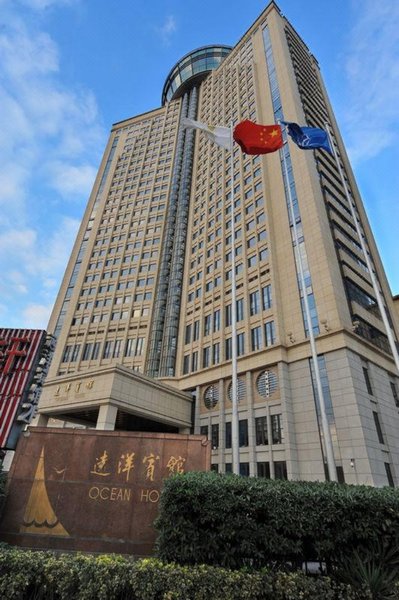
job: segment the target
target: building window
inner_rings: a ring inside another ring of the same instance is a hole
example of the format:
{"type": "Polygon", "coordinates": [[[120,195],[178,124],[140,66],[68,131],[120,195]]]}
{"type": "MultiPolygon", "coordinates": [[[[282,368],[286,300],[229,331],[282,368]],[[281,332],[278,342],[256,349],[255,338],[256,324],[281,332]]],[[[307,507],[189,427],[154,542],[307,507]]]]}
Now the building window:
{"type": "Polygon", "coordinates": [[[232,445],[232,433],[231,422],[226,422],[225,425],[225,447],[226,449],[230,449],[232,445]]]}
{"type": "Polygon", "coordinates": [[[382,444],[386,444],[385,443],[378,414],[377,412],[373,411],[373,416],[376,429],[379,442],[382,444]]]}
{"type": "MultiPolygon", "coordinates": [[[[336,465],[336,470],[338,483],[345,483],[345,480],[343,468],[341,465],[336,465]]],[[[326,478],[327,480],[327,477],[326,478]]]]}
{"type": "Polygon", "coordinates": [[[82,357],[82,361],[89,360],[90,360],[91,355],[93,347],[93,343],[86,343],[84,347],[83,355],[82,357]]]}
{"type": "Polygon", "coordinates": [[[241,333],[237,335],[237,356],[240,356],[244,354],[245,352],[245,334],[243,333],[241,333]]]}
{"type": "Polygon", "coordinates": [[[225,306],[225,326],[231,326],[232,322],[232,308],[231,304],[225,306]]]}
{"type": "Polygon", "coordinates": [[[256,383],[256,387],[258,392],[260,396],[266,398],[270,397],[271,394],[277,390],[278,386],[278,381],[277,377],[274,372],[270,371],[263,371],[258,377],[256,383]]]}
{"type": "MultiPolygon", "coordinates": [[[[245,379],[243,378],[238,378],[237,381],[237,401],[239,402],[245,399],[246,393],[246,388],[245,379]]],[[[231,402],[232,400],[232,382],[230,382],[228,386],[227,393],[228,400],[231,402]]]]}
{"type": "Polygon", "coordinates": [[[70,357],[72,353],[72,350],[73,346],[71,345],[67,345],[64,350],[63,356],[61,362],[68,362],[70,361],[70,357]]]}
{"type": "Polygon", "coordinates": [[[260,308],[260,296],[259,291],[255,291],[255,292],[250,293],[249,297],[250,305],[250,316],[256,315],[259,312],[260,308]]]}
{"type": "Polygon", "coordinates": [[[216,385],[212,385],[208,387],[207,387],[204,393],[204,404],[207,409],[210,410],[216,407],[217,403],[218,403],[219,397],[218,387],[216,385]]]}
{"type": "Polygon", "coordinates": [[[257,476],[259,477],[263,477],[269,479],[270,479],[270,466],[269,462],[257,462],[257,476]]]}
{"type": "Polygon", "coordinates": [[[189,344],[191,341],[191,335],[192,325],[190,324],[188,325],[186,325],[185,332],[185,344],[189,344]]]}
{"type": "Polygon", "coordinates": [[[232,356],[232,339],[230,338],[226,338],[225,343],[225,360],[231,360],[232,356]]]}
{"type": "Polygon", "coordinates": [[[70,362],[76,362],[78,359],[81,347],[81,344],[76,344],[73,346],[73,350],[71,355],[70,362]]]}
{"type": "Polygon", "coordinates": [[[197,370],[198,368],[198,353],[196,350],[192,355],[192,362],[191,369],[193,372],[197,370]]]}
{"type": "Polygon", "coordinates": [[[264,248],[266,249],[262,249],[259,253],[259,259],[262,263],[262,261],[266,261],[268,258],[268,249],[264,248]]]}
{"type": "Polygon", "coordinates": [[[218,364],[220,361],[220,342],[213,344],[212,351],[212,358],[213,364],[218,364]]]}
{"type": "Polygon", "coordinates": [[[262,288],[262,304],[263,310],[268,310],[272,305],[272,286],[269,284],[262,288]]]}
{"type": "Polygon", "coordinates": [[[256,445],[268,445],[268,436],[267,417],[265,416],[255,418],[256,445]]]}
{"type": "Polygon", "coordinates": [[[239,420],[239,445],[240,447],[244,447],[248,446],[248,423],[247,419],[243,419],[245,420],[239,420]]]}
{"type": "Polygon", "coordinates": [[[225,473],[227,474],[232,473],[232,463],[225,463],[225,473]]]}
{"type": "Polygon", "coordinates": [[[217,424],[212,424],[211,427],[211,441],[212,449],[217,449],[219,446],[219,425],[217,424]]]}
{"type": "Polygon", "coordinates": [[[389,463],[384,463],[386,473],[388,481],[388,485],[391,487],[395,487],[393,478],[390,465],[389,463]]]}
{"type": "Polygon", "coordinates": [[[249,463],[245,462],[246,463],[240,463],[239,466],[239,474],[242,476],[249,477],[249,463]]]}
{"type": "Polygon", "coordinates": [[[97,359],[99,356],[101,342],[95,342],[93,348],[93,350],[91,358],[93,360],[97,359]]]}
{"type": "Polygon", "coordinates": [[[204,436],[208,437],[208,426],[206,425],[204,426],[200,426],[200,435],[204,435],[204,436]]]}
{"type": "Polygon", "coordinates": [[[275,326],[274,321],[270,321],[266,323],[265,324],[265,344],[266,346],[270,346],[274,344],[275,342],[275,326]]]}
{"type": "Polygon", "coordinates": [[[219,331],[220,327],[220,311],[219,309],[215,311],[213,315],[213,331],[215,332],[219,331]]]}
{"type": "Polygon", "coordinates": [[[212,315],[206,315],[204,319],[204,336],[210,335],[212,328],[212,315]]]}
{"type": "Polygon", "coordinates": [[[199,320],[198,320],[194,322],[193,329],[193,341],[197,341],[199,338],[200,328],[200,324],[199,320]]]}
{"type": "Polygon", "coordinates": [[[248,231],[254,228],[255,226],[255,221],[256,220],[252,219],[249,221],[248,222],[246,226],[246,230],[248,231]]]}
{"type": "Polygon", "coordinates": [[[209,346],[203,348],[203,363],[202,365],[204,369],[210,365],[210,348],[209,346]]]}
{"type": "Polygon", "coordinates": [[[113,358],[118,358],[120,354],[122,345],[122,340],[116,340],[115,343],[113,353],[113,358]]]}
{"type": "Polygon", "coordinates": [[[136,347],[135,356],[139,356],[142,355],[144,343],[144,339],[143,337],[139,337],[138,339],[137,337],[136,347]]]}
{"type": "Polygon", "coordinates": [[[135,346],[136,340],[133,338],[131,338],[127,340],[125,350],[125,357],[127,357],[134,356],[135,350],[135,346]]]}
{"type": "Polygon", "coordinates": [[[103,358],[107,359],[112,357],[112,354],[114,342],[112,341],[106,341],[103,352],[103,358]]]}
{"type": "Polygon", "coordinates": [[[240,299],[236,301],[236,316],[237,322],[243,320],[244,318],[244,303],[243,299],[240,299]]]}
{"type": "Polygon", "coordinates": [[[252,328],[251,331],[251,350],[254,351],[259,350],[261,347],[261,328],[259,325],[258,327],[252,328]]]}
{"type": "Polygon", "coordinates": [[[395,403],[396,406],[399,406],[399,396],[397,388],[395,382],[392,382],[391,380],[390,384],[392,393],[395,403]]]}
{"type": "Polygon", "coordinates": [[[272,440],[272,444],[281,444],[283,441],[283,430],[281,422],[282,417],[281,413],[276,415],[272,415],[271,418],[272,440]]]}
{"type": "Polygon", "coordinates": [[[287,480],[287,471],[286,462],[284,461],[275,461],[274,464],[275,479],[280,479],[287,480]]]}
{"type": "Polygon", "coordinates": [[[211,464],[211,471],[218,473],[219,471],[219,469],[218,464],[211,464]]]}
{"type": "Polygon", "coordinates": [[[187,374],[189,373],[190,359],[190,355],[188,354],[183,356],[183,374],[187,374]]]}
{"type": "Polygon", "coordinates": [[[257,256],[255,255],[252,256],[247,259],[247,262],[249,269],[257,264],[257,256]]]}
{"type": "Polygon", "coordinates": [[[373,390],[371,385],[371,381],[369,375],[368,368],[364,367],[363,368],[363,373],[366,384],[367,390],[370,395],[373,395],[373,390]]]}

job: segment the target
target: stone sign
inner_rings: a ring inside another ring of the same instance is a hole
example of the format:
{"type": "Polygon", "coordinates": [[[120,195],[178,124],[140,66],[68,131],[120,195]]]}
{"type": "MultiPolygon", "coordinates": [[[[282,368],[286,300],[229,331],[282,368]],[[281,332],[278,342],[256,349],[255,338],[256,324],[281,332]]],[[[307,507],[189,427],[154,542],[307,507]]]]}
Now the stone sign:
{"type": "Polygon", "coordinates": [[[210,469],[210,444],[203,436],[153,433],[44,428],[29,428],[20,439],[9,477],[8,495],[0,528],[0,540],[25,547],[96,552],[114,552],[145,556],[152,554],[156,534],[152,524],[158,512],[158,504],[163,480],[174,474],[189,471],[204,471],[210,469]]]}

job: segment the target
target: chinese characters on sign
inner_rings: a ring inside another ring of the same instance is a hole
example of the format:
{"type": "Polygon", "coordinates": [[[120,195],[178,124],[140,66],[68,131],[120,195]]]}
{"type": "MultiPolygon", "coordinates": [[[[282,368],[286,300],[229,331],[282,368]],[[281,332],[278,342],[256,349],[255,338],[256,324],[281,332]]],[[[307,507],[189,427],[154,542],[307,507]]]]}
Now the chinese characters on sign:
{"type": "MultiPolygon", "coordinates": [[[[137,556],[148,556],[152,554],[156,538],[155,523],[164,481],[189,471],[209,470],[211,451],[209,442],[202,436],[163,433],[84,430],[68,428],[48,428],[32,427],[27,435],[20,438],[14,463],[5,509],[0,526],[2,539],[14,545],[72,551],[115,552],[137,556]]],[[[86,385],[83,378],[82,388],[86,385]]]]}
{"type": "MultiPolygon", "coordinates": [[[[143,478],[147,481],[161,483],[162,476],[161,461],[160,456],[152,452],[145,456],[140,464],[136,467],[135,461],[136,453],[126,451],[112,460],[108,451],[105,448],[96,459],[90,473],[103,478],[117,476],[123,476],[123,483],[132,484],[132,479],[135,468],[138,476],[143,478]]],[[[113,487],[101,486],[103,487],[93,486],[89,489],[88,495],[91,500],[109,500],[113,501],[118,500],[127,501],[131,499],[131,489],[127,488],[113,487]]],[[[179,455],[178,456],[170,455],[166,461],[165,467],[163,475],[167,476],[184,473],[184,465],[187,459],[179,455]]],[[[158,489],[141,489],[140,502],[158,502],[160,494],[158,489]]]]}
{"type": "Polygon", "coordinates": [[[85,390],[91,390],[94,384],[94,380],[90,379],[83,384],[82,381],[76,382],[78,383],[73,384],[69,382],[63,385],[58,385],[53,396],[58,397],[63,394],[67,393],[72,390],[76,393],[81,393],[85,390]]]}

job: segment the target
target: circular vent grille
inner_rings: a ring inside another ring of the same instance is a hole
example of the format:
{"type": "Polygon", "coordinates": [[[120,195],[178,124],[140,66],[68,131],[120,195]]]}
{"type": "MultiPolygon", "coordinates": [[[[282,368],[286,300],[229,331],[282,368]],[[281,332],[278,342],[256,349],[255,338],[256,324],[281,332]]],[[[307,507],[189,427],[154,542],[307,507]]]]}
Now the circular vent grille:
{"type": "Polygon", "coordinates": [[[257,390],[260,395],[265,398],[268,398],[271,394],[277,390],[278,386],[278,380],[276,375],[271,371],[265,371],[259,375],[256,382],[257,390]]]}
{"type": "MultiPolygon", "coordinates": [[[[245,398],[246,388],[244,379],[238,379],[237,384],[237,390],[238,402],[239,402],[245,398]]],[[[231,403],[232,399],[232,383],[230,383],[228,387],[228,398],[231,403]]]]}
{"type": "Polygon", "coordinates": [[[204,397],[204,403],[207,409],[212,409],[217,405],[219,398],[219,394],[217,386],[213,385],[211,385],[205,390],[204,397]]]}

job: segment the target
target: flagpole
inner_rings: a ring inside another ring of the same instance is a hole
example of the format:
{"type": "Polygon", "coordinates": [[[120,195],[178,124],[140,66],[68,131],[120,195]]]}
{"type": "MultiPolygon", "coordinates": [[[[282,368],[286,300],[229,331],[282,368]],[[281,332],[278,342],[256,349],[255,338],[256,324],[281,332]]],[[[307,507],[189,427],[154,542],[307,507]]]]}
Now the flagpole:
{"type": "Polygon", "coordinates": [[[378,306],[385,328],[397,370],[399,371],[399,357],[398,352],[388,319],[385,307],[379,287],[369,255],[364,242],[363,237],[358,221],[344,176],[337,151],[331,135],[329,126],[326,122],[325,125],[331,148],[333,152],[339,172],[346,197],[354,223],[361,247],[371,279],[378,306]]]}
{"type": "MultiPolygon", "coordinates": [[[[337,476],[330,428],[328,422],[324,395],[322,387],[314,334],[313,329],[307,292],[301,255],[299,249],[299,242],[291,190],[288,175],[288,171],[285,154],[285,145],[281,150],[283,158],[284,173],[284,177],[288,194],[288,202],[290,217],[293,226],[294,242],[294,247],[298,265],[304,305],[309,335],[310,344],[319,402],[322,429],[324,440],[328,472],[330,481],[337,481],[337,476]]],[[[287,138],[284,144],[288,146],[287,138]]]]}
{"type": "Polygon", "coordinates": [[[230,150],[231,194],[231,234],[232,242],[231,246],[232,250],[232,300],[231,309],[232,331],[232,386],[231,391],[232,413],[232,473],[239,475],[239,421],[238,406],[237,383],[237,321],[236,298],[236,265],[235,242],[234,198],[234,164],[233,141],[233,124],[231,121],[230,128],[231,147],[230,150]]]}

